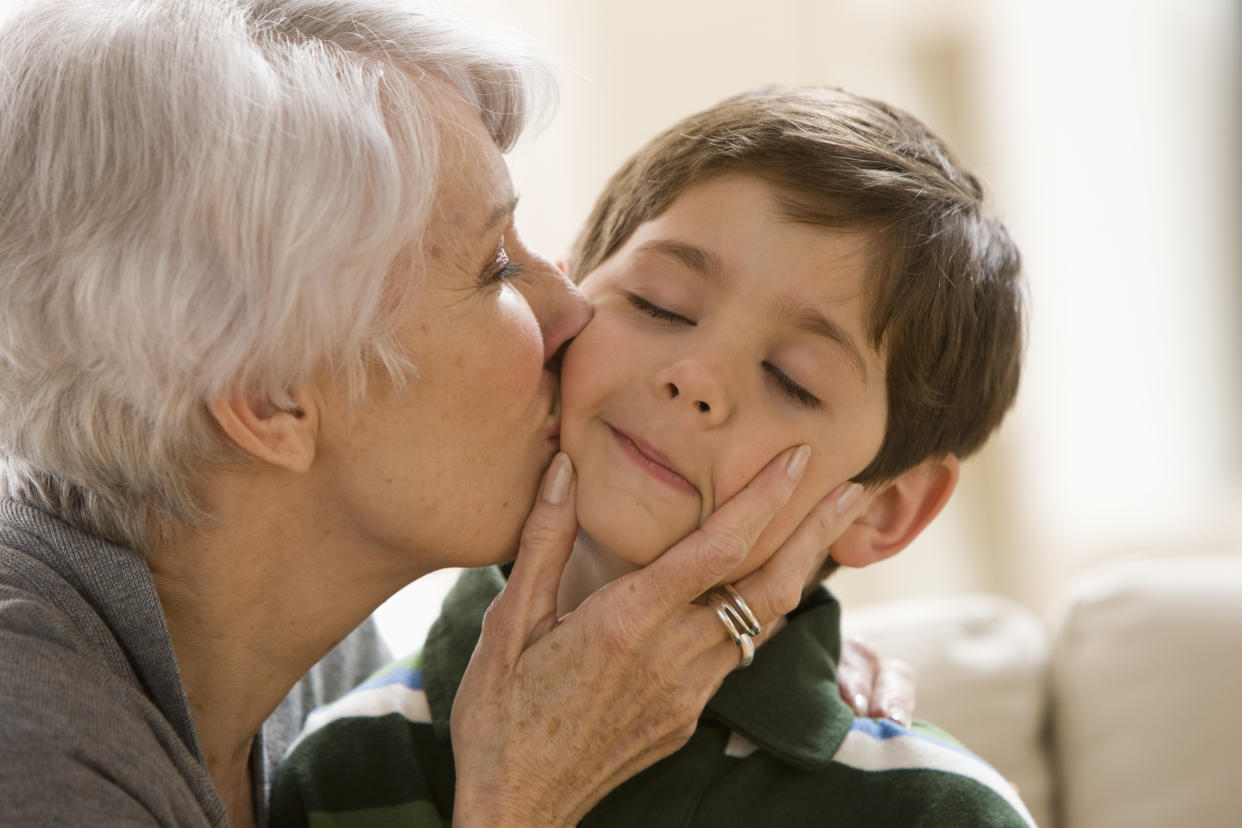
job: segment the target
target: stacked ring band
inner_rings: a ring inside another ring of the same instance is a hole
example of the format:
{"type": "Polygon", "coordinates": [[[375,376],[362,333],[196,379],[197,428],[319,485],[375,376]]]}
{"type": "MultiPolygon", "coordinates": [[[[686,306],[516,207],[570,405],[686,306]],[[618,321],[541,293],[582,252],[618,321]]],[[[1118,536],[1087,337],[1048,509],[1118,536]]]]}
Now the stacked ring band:
{"type": "Polygon", "coordinates": [[[756,617],[744,600],[731,584],[716,588],[707,594],[707,599],[724,625],[732,640],[741,650],[740,668],[748,667],[754,659],[754,646],[753,637],[760,633],[761,628],[756,617]]]}
{"type": "Polygon", "coordinates": [[[739,613],[745,624],[746,631],[752,636],[760,635],[761,627],[754,613],[732,584],[727,584],[720,588],[726,592],[731,599],[730,608],[739,613]]]}

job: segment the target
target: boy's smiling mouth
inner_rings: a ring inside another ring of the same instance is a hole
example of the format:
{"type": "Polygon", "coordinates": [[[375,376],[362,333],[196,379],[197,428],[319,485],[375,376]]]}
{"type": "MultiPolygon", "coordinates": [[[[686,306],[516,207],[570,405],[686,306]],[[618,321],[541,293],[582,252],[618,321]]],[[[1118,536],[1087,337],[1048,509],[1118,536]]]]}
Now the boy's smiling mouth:
{"type": "Polygon", "coordinates": [[[673,467],[671,460],[660,451],[644,441],[606,423],[620,449],[640,468],[656,479],[661,481],[671,487],[690,494],[700,495],[698,488],[673,467]]]}

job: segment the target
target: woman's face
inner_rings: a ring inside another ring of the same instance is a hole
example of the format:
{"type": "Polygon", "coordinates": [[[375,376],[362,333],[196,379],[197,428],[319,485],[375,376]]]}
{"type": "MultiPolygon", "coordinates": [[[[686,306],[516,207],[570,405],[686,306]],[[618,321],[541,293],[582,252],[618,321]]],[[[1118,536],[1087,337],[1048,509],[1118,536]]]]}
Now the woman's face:
{"type": "Polygon", "coordinates": [[[448,123],[443,125],[439,188],[434,213],[424,238],[425,277],[413,291],[399,334],[416,368],[404,392],[395,392],[380,378],[369,388],[366,401],[350,405],[340,387],[325,395],[325,411],[336,415],[334,422],[325,417],[320,456],[327,470],[328,501],[337,511],[343,529],[394,561],[422,572],[445,566],[475,566],[505,560],[514,553],[521,526],[534,500],[540,476],[558,447],[559,421],[558,377],[547,366],[548,359],[586,323],[591,311],[583,298],[552,264],[524,246],[514,228],[515,195],[505,163],[477,116],[461,103],[447,102],[448,123]]]}

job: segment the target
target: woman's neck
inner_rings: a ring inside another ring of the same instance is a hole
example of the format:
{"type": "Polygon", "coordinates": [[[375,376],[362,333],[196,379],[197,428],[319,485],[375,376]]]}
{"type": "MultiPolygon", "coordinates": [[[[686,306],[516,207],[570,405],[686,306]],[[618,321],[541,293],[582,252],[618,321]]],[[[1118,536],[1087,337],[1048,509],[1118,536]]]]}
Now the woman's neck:
{"type": "Polygon", "coordinates": [[[171,543],[152,551],[148,563],[159,595],[197,733],[213,781],[236,825],[251,815],[249,762],[254,736],[297,681],[394,591],[422,573],[367,571],[364,552],[350,547],[288,493],[266,490],[263,479],[232,478],[210,503],[216,519],[207,529],[182,531],[171,543]]]}

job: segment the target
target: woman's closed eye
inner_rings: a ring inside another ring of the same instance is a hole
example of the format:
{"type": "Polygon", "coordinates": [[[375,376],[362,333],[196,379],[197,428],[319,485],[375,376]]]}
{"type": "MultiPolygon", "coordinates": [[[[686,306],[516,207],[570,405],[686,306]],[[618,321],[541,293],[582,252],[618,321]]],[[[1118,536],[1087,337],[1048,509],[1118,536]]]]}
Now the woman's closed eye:
{"type": "Polygon", "coordinates": [[[522,270],[522,266],[511,261],[504,247],[504,239],[502,235],[498,248],[486,270],[486,282],[491,283],[510,280],[518,276],[522,270]]]}
{"type": "Polygon", "coordinates": [[[637,295],[627,293],[627,300],[632,306],[655,319],[693,326],[695,322],[681,315],[656,305],[637,295]]]}
{"type": "Polygon", "coordinates": [[[799,404],[811,409],[819,409],[823,406],[820,400],[801,386],[776,366],[770,363],[764,362],[763,366],[769,376],[784,395],[799,404]]]}

